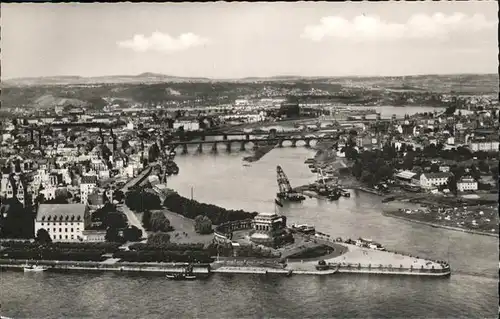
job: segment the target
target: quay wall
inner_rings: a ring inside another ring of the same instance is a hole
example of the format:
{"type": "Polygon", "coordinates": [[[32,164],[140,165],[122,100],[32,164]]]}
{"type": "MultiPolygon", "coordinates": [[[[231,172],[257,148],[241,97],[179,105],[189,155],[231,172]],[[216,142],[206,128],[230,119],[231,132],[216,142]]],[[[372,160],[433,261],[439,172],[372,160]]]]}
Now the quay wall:
{"type": "MultiPolygon", "coordinates": [[[[79,270],[90,271],[103,271],[126,272],[138,272],[161,273],[178,273],[183,272],[185,268],[188,264],[182,263],[119,263],[108,264],[97,262],[85,262],[63,261],[51,261],[41,260],[36,262],[38,265],[47,266],[54,270],[69,271],[75,271],[79,270]]],[[[30,261],[24,260],[0,259],[0,267],[10,269],[21,269],[30,261]]],[[[198,274],[208,274],[210,271],[210,264],[201,264],[193,266],[193,273],[198,274]]]]}
{"type": "Polygon", "coordinates": [[[449,230],[458,231],[479,235],[489,236],[494,237],[499,237],[499,234],[493,233],[489,233],[480,231],[472,230],[461,228],[450,226],[442,225],[430,222],[421,221],[410,218],[405,217],[396,215],[389,212],[383,212],[382,215],[403,220],[410,222],[421,224],[429,226],[436,228],[441,228],[449,230]]]}
{"type": "Polygon", "coordinates": [[[403,275],[426,276],[447,276],[451,274],[451,271],[449,266],[441,269],[415,268],[391,267],[387,266],[379,267],[371,267],[367,265],[350,266],[338,265],[331,265],[337,268],[339,273],[353,273],[366,274],[389,275],[403,275]]]}

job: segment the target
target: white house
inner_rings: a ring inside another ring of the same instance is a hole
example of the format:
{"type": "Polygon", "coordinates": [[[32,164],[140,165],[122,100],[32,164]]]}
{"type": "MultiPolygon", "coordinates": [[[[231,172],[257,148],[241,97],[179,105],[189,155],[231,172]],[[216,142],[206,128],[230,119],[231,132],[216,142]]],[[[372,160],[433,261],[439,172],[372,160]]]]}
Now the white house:
{"type": "Polygon", "coordinates": [[[468,191],[474,191],[478,190],[478,182],[471,177],[472,176],[463,176],[457,183],[457,190],[461,192],[468,191]]]}
{"type": "Polygon", "coordinates": [[[422,188],[426,188],[428,189],[433,188],[439,186],[446,185],[448,181],[448,178],[453,175],[452,174],[448,172],[441,172],[437,173],[423,173],[420,177],[420,185],[422,188]]]}
{"type": "Polygon", "coordinates": [[[476,151],[484,151],[489,152],[494,151],[498,152],[499,150],[499,141],[492,140],[486,139],[475,139],[471,141],[470,140],[469,145],[470,149],[475,152],[476,151]]]}
{"type": "Polygon", "coordinates": [[[198,121],[178,121],[173,124],[173,128],[176,129],[181,128],[179,127],[184,127],[184,130],[187,131],[196,131],[200,129],[198,121]]]}
{"type": "Polygon", "coordinates": [[[107,240],[105,239],[106,231],[104,230],[84,230],[83,233],[83,240],[87,242],[104,242],[107,240]]]}
{"type": "Polygon", "coordinates": [[[81,202],[83,204],[87,204],[89,194],[91,194],[93,190],[97,185],[97,176],[93,175],[89,175],[85,176],[82,176],[80,184],[81,202]]]}
{"type": "Polygon", "coordinates": [[[81,204],[40,204],[37,213],[35,221],[35,236],[39,229],[45,229],[49,234],[53,242],[76,242],[84,240],[83,232],[90,224],[90,214],[87,205],[81,204]]]}

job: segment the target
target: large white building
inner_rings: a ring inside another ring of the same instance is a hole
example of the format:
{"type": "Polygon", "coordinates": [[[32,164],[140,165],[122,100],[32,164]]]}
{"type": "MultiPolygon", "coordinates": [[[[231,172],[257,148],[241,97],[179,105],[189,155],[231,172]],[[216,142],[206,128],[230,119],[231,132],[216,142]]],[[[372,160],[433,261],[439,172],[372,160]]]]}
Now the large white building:
{"type": "Polygon", "coordinates": [[[493,152],[498,152],[499,150],[499,141],[488,139],[474,139],[469,142],[469,146],[472,151],[474,152],[478,151],[493,152]]]}
{"type": "Polygon", "coordinates": [[[35,237],[39,229],[45,229],[49,234],[53,242],[76,242],[85,240],[83,233],[85,228],[89,226],[91,221],[88,206],[83,204],[40,204],[38,208],[37,215],[35,221],[35,237]]]}
{"type": "Polygon", "coordinates": [[[457,190],[461,192],[468,191],[474,191],[478,190],[478,182],[471,177],[472,176],[463,176],[457,183],[457,190]]]}
{"type": "Polygon", "coordinates": [[[448,181],[448,178],[453,175],[452,174],[448,172],[441,172],[437,173],[423,173],[420,177],[420,185],[422,188],[426,188],[428,189],[440,186],[446,185],[448,181]]]}

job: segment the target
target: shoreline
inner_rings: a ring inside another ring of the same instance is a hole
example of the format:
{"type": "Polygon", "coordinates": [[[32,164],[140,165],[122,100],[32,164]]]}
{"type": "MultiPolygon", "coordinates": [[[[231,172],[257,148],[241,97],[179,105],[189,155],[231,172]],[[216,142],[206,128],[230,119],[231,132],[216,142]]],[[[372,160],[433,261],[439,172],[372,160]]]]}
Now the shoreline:
{"type": "MultiPolygon", "coordinates": [[[[305,275],[322,276],[338,274],[392,275],[431,277],[450,277],[451,271],[436,272],[422,271],[418,269],[400,269],[393,267],[372,268],[362,267],[361,268],[340,266],[334,269],[316,270],[294,269],[289,268],[277,269],[272,267],[252,266],[230,266],[215,262],[211,264],[201,265],[194,265],[193,273],[201,278],[208,277],[213,274],[243,274],[266,275],[274,274],[287,276],[294,275],[305,275]]],[[[186,266],[182,263],[172,263],[168,264],[164,263],[138,263],[136,264],[128,262],[123,264],[118,263],[112,264],[105,264],[101,262],[75,262],[81,265],[77,265],[71,261],[39,261],[39,264],[50,267],[47,271],[59,273],[72,272],[106,272],[125,273],[162,274],[183,273],[186,266]]],[[[26,260],[10,260],[0,259],[0,267],[1,271],[10,270],[21,271],[26,264],[26,260]]]]}
{"type": "Polygon", "coordinates": [[[499,238],[498,234],[483,232],[482,231],[470,230],[462,228],[450,226],[442,225],[436,223],[428,222],[417,220],[411,218],[395,215],[393,213],[387,212],[382,212],[382,215],[394,218],[424,225],[436,228],[440,228],[449,230],[456,231],[478,235],[493,237],[499,238]]]}

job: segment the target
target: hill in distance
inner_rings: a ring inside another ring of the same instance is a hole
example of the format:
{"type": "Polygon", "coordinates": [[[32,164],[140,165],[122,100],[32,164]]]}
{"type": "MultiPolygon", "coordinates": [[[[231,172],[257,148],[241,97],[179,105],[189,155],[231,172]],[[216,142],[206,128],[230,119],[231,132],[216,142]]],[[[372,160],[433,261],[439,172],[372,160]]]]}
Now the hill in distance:
{"type": "Polygon", "coordinates": [[[469,86],[493,86],[498,88],[498,74],[475,74],[431,75],[387,76],[314,76],[285,75],[266,77],[248,77],[237,79],[212,79],[204,77],[184,77],[160,74],[158,73],[147,72],[136,75],[120,75],[89,77],[71,76],[30,77],[26,78],[7,79],[2,81],[2,87],[47,86],[76,85],[123,84],[146,84],[169,83],[184,83],[189,82],[200,83],[223,82],[238,83],[261,82],[287,82],[314,81],[336,83],[349,83],[366,86],[370,86],[375,84],[381,87],[389,86],[390,87],[402,85],[407,85],[422,89],[429,89],[440,87],[448,91],[456,89],[458,91],[469,86]]]}
{"type": "Polygon", "coordinates": [[[207,78],[194,78],[165,75],[156,73],[147,72],[137,75],[122,75],[102,76],[92,77],[70,76],[31,77],[10,79],[2,80],[2,86],[33,86],[56,85],[81,85],[104,84],[124,84],[145,83],[178,82],[210,82],[211,80],[207,78]]]}

